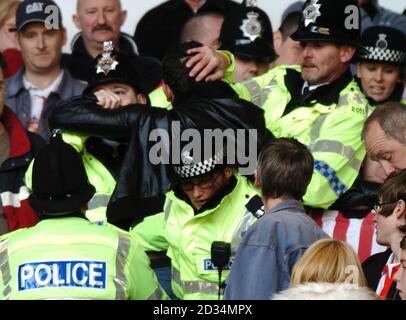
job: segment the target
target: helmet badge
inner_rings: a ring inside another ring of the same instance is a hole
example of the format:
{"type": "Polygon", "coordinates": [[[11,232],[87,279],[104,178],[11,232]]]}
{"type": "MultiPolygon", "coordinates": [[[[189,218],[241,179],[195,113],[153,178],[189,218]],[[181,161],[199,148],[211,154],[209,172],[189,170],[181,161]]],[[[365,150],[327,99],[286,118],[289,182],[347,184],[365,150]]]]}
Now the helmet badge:
{"type": "Polygon", "coordinates": [[[102,57],[98,60],[97,69],[96,73],[99,73],[103,72],[106,76],[110,70],[115,70],[117,65],[118,65],[118,61],[114,60],[114,59],[111,55],[114,49],[112,42],[113,41],[105,41],[104,44],[102,55],[102,57]]]}
{"type": "Polygon", "coordinates": [[[388,45],[388,43],[386,39],[387,35],[382,33],[378,35],[379,38],[376,43],[376,47],[379,49],[383,50],[387,49],[388,45]]]}
{"type": "Polygon", "coordinates": [[[305,20],[304,23],[306,28],[310,23],[315,23],[318,17],[322,15],[321,14],[320,10],[321,4],[318,4],[318,0],[311,0],[310,2],[303,11],[303,16],[305,20]]]}
{"type": "Polygon", "coordinates": [[[186,165],[190,165],[192,164],[194,160],[192,156],[191,156],[189,151],[184,151],[182,154],[181,158],[183,163],[186,165]]]}
{"type": "Polygon", "coordinates": [[[244,37],[248,37],[253,42],[256,38],[260,37],[263,30],[261,24],[258,19],[259,15],[258,13],[252,11],[247,13],[247,19],[244,19],[242,24],[239,29],[243,32],[244,37]]]}
{"type": "Polygon", "coordinates": [[[247,0],[246,3],[246,7],[257,7],[257,1],[255,0],[247,0]]]}

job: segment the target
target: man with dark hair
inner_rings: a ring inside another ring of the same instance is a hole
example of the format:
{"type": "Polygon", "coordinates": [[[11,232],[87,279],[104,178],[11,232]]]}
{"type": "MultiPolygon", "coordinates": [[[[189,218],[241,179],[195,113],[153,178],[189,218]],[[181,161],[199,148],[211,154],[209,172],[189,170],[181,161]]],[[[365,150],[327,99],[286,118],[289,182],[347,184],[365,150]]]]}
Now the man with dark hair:
{"type": "Polygon", "coordinates": [[[173,99],[173,110],[165,110],[143,105],[130,105],[125,108],[111,111],[100,108],[94,98],[83,96],[61,103],[57,111],[51,115],[50,124],[53,127],[122,142],[130,142],[117,178],[117,184],[108,206],[107,213],[108,221],[123,228],[127,229],[146,214],[145,209],[149,206],[156,206],[157,202],[167,190],[169,183],[165,166],[161,163],[153,164],[148,158],[150,150],[154,143],[150,135],[154,129],[161,129],[169,134],[168,141],[163,150],[171,150],[171,139],[172,125],[178,121],[181,130],[197,124],[204,128],[257,129],[257,145],[262,144],[268,133],[264,126],[263,114],[261,110],[249,102],[237,98],[235,93],[227,84],[220,81],[209,83],[196,83],[188,74],[190,70],[184,65],[191,56],[186,53],[188,48],[196,46],[196,43],[181,44],[167,54],[163,68],[165,79],[170,85],[164,85],[168,98],[173,99]]]}
{"type": "Polygon", "coordinates": [[[300,19],[302,15],[300,11],[295,11],[288,14],[282,22],[280,28],[273,33],[273,39],[274,43],[275,51],[278,57],[272,64],[272,68],[279,65],[300,65],[302,59],[301,54],[302,48],[299,42],[293,40],[290,36],[297,30],[299,23],[300,19]]]}
{"type": "Polygon", "coordinates": [[[312,156],[306,147],[293,138],[282,138],[272,141],[263,148],[259,156],[255,178],[255,185],[260,188],[265,209],[265,214],[247,230],[237,251],[227,283],[224,299],[233,300],[249,299],[258,300],[269,300],[273,294],[289,287],[290,273],[294,265],[312,243],[327,236],[306,213],[300,201],[305,193],[312,176],[314,161],[312,156]]]}
{"type": "Polygon", "coordinates": [[[23,126],[15,113],[4,104],[5,88],[4,74],[6,69],[4,57],[0,53],[0,235],[21,228],[33,226],[37,223],[38,219],[35,213],[29,205],[27,200],[29,193],[24,181],[24,174],[27,169],[30,162],[39,150],[45,145],[45,141],[38,135],[27,131],[23,126]]]}
{"type": "Polygon", "coordinates": [[[405,216],[406,214],[406,170],[404,169],[396,172],[392,172],[384,182],[379,191],[378,196],[379,202],[375,207],[375,215],[374,219],[376,232],[376,242],[389,248],[384,252],[375,254],[368,258],[362,265],[369,287],[374,290],[380,296],[385,299],[390,300],[399,299],[395,287],[394,276],[400,266],[399,255],[400,249],[399,245],[402,238],[405,234],[398,228],[406,224],[405,216]]]}
{"type": "Polygon", "coordinates": [[[70,300],[74,299],[119,300],[134,300],[161,299],[166,297],[159,286],[155,276],[149,265],[148,259],[139,244],[124,231],[110,226],[99,226],[88,221],[84,215],[87,203],[96,191],[89,182],[79,153],[71,146],[63,142],[60,132],[55,129],[50,138],[50,143],[42,149],[34,159],[32,192],[27,200],[37,213],[41,220],[36,226],[19,230],[0,237],[0,245],[2,264],[0,270],[0,298],[31,300],[51,299],[70,300]]]}
{"type": "Polygon", "coordinates": [[[217,12],[202,12],[191,18],[187,21],[182,30],[180,38],[180,43],[189,41],[194,40],[217,49],[219,45],[219,38],[222,22],[223,24],[224,16],[217,12]]]}

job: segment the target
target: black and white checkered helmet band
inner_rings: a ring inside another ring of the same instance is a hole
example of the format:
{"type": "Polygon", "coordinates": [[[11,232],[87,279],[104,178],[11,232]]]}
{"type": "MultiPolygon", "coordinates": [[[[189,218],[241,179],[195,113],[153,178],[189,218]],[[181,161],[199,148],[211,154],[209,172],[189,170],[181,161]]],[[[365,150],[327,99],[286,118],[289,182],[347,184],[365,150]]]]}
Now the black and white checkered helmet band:
{"type": "Polygon", "coordinates": [[[223,152],[221,151],[214,156],[201,162],[188,164],[176,165],[173,166],[173,170],[178,177],[184,179],[196,177],[213,171],[217,164],[223,164],[223,152]]]}
{"type": "Polygon", "coordinates": [[[392,63],[399,64],[406,64],[406,52],[401,51],[397,50],[385,49],[380,49],[376,47],[365,46],[364,48],[368,51],[366,54],[361,57],[363,59],[375,61],[379,61],[392,63]]]}

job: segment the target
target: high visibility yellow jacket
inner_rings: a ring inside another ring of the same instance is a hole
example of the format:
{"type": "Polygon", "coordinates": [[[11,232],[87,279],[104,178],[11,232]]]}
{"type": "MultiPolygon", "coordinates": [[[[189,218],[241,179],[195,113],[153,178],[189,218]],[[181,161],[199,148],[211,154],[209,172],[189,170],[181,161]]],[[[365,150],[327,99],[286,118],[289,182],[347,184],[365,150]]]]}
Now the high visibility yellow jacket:
{"type": "Polygon", "coordinates": [[[5,235],[0,238],[0,298],[5,299],[151,299],[167,298],[158,284],[156,277],[149,265],[149,260],[141,246],[124,231],[109,225],[100,226],[92,223],[82,217],[61,217],[59,218],[42,220],[36,226],[26,229],[21,229],[5,235]]]}
{"type": "Polygon", "coordinates": [[[159,86],[159,87],[152,91],[148,96],[152,107],[163,108],[168,110],[172,109],[172,105],[170,101],[169,102],[163,90],[162,86],[159,86]]]}
{"type": "Polygon", "coordinates": [[[350,188],[358,175],[359,170],[366,153],[361,138],[361,132],[365,121],[371,111],[368,102],[355,81],[348,71],[335,81],[316,90],[316,96],[310,97],[308,101],[301,100],[302,96],[301,90],[304,82],[298,66],[280,66],[272,69],[263,75],[246,82],[232,85],[241,97],[251,101],[263,109],[267,128],[277,137],[294,137],[309,148],[315,159],[314,173],[311,182],[303,199],[305,204],[314,207],[328,208],[341,195],[350,188]]]}
{"type": "MultiPolygon", "coordinates": [[[[139,240],[146,251],[167,251],[167,255],[170,257],[172,266],[172,288],[175,294],[181,299],[218,299],[218,272],[211,262],[211,245],[213,241],[222,241],[231,243],[231,253],[230,266],[242,236],[249,226],[256,221],[262,205],[261,199],[257,196],[257,192],[245,177],[237,176],[235,186],[232,191],[225,195],[215,207],[196,214],[192,206],[185,201],[178,198],[172,190],[166,194],[166,200],[163,212],[146,218],[129,232],[139,240]]],[[[221,282],[225,280],[229,273],[229,267],[222,272],[221,282]]]]}
{"type": "MultiPolygon", "coordinates": [[[[88,204],[88,209],[86,212],[86,216],[89,221],[100,224],[103,224],[107,222],[106,212],[110,197],[114,190],[116,185],[115,179],[107,168],[95,157],[86,150],[85,142],[88,137],[83,135],[64,132],[62,136],[64,141],[74,147],[76,151],[80,153],[82,158],[87,175],[90,183],[95,187],[96,191],[94,195],[88,204]]],[[[32,169],[33,161],[27,171],[25,177],[26,184],[29,189],[31,189],[32,183],[32,169]]]]}

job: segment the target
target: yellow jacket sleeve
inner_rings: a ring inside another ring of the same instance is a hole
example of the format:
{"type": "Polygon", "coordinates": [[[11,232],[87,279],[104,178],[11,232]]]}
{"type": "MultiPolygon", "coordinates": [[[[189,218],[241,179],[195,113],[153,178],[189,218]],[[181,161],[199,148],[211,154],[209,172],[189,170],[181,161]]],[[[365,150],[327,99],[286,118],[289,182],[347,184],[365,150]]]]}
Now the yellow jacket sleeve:
{"type": "Polygon", "coordinates": [[[130,232],[132,237],[136,239],[142,246],[146,251],[166,251],[168,248],[168,243],[166,239],[164,234],[166,221],[165,222],[164,212],[150,216],[146,217],[143,221],[136,225],[130,232]]]}

